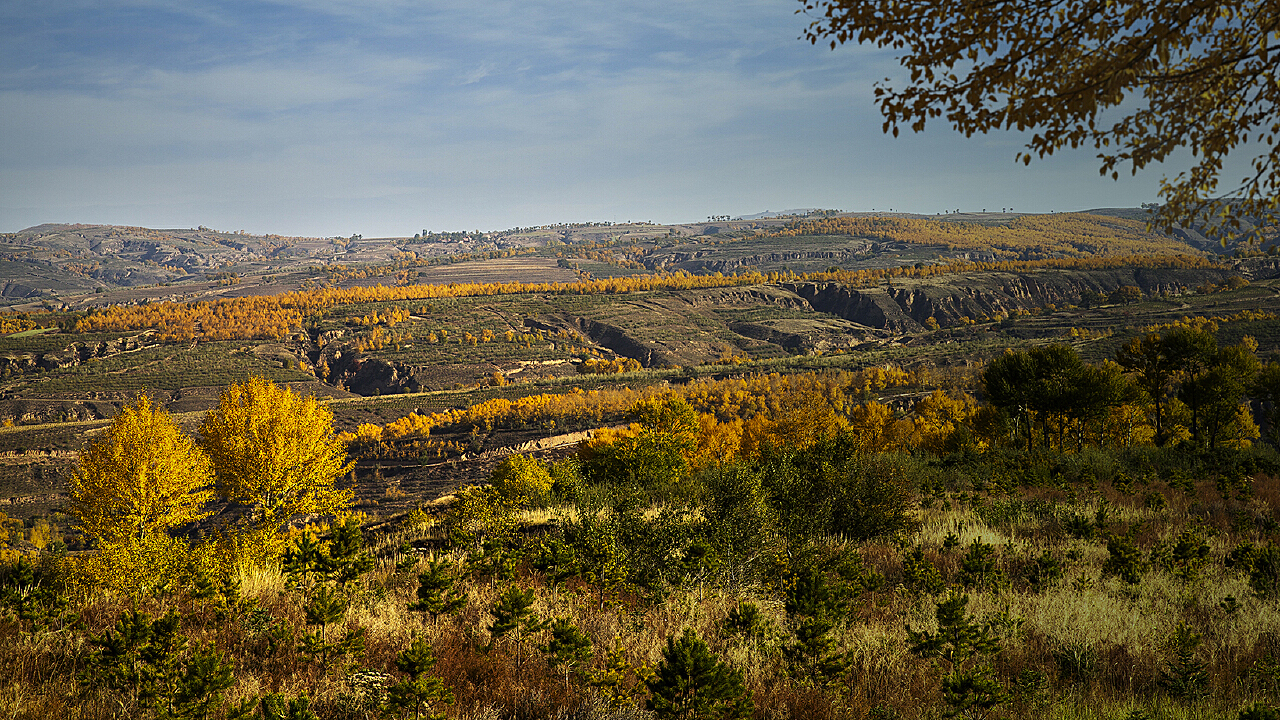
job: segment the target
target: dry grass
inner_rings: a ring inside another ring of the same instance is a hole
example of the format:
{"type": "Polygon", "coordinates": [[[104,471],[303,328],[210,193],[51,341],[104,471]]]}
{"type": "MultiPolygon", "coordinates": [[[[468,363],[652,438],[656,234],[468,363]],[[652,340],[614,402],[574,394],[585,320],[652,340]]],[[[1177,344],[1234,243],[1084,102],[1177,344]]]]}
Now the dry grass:
{"type": "MultiPolygon", "coordinates": [[[[597,592],[579,577],[554,588],[524,562],[514,582],[535,592],[534,612],[541,618],[567,617],[591,638],[595,653],[591,671],[600,672],[608,651],[620,647],[634,668],[651,668],[660,663],[667,638],[692,627],[720,657],[741,670],[756,703],[756,718],[867,718],[875,707],[895,709],[904,720],[941,717],[943,664],[911,655],[905,628],[935,629],[935,597],[911,594],[902,586],[904,553],[919,545],[949,585],[944,592],[969,594],[968,612],[980,619],[997,620],[1002,649],[990,662],[1010,688],[1022,672],[1039,671],[1049,684],[1042,697],[1012,699],[1001,711],[1012,719],[1112,720],[1140,710],[1153,718],[1234,720],[1237,709],[1254,701],[1273,701],[1248,673],[1280,650],[1280,605],[1259,599],[1241,573],[1224,569],[1222,558],[1241,541],[1266,542],[1262,531],[1234,523],[1236,517],[1274,518],[1280,483],[1261,477],[1254,498],[1224,500],[1209,481],[1201,481],[1191,494],[1159,482],[1125,495],[1103,483],[1096,494],[1080,493],[1073,503],[1062,489],[1027,488],[1022,499],[1053,503],[1054,513],[1016,512],[997,522],[960,499],[921,511],[918,533],[890,541],[868,542],[853,549],[886,580],[880,589],[857,597],[848,616],[832,630],[838,650],[848,653],[851,672],[829,686],[815,687],[791,676],[781,649],[794,641],[780,595],[765,585],[670,590],[664,601],[648,607],[635,593],[620,593],[602,607],[597,592]],[[1088,540],[1070,538],[1061,523],[1069,513],[1092,519],[1105,499],[1108,532],[1131,533],[1144,557],[1188,526],[1209,528],[1210,561],[1195,580],[1185,581],[1157,565],[1148,566],[1135,586],[1101,572],[1109,556],[1103,531],[1088,540]],[[1203,637],[1198,652],[1211,678],[1200,704],[1169,698],[1158,682],[1172,659],[1171,634],[1183,622],[1203,637]],[[995,547],[1000,580],[985,589],[959,586],[964,555],[975,540],[995,547]],[[763,641],[726,637],[721,623],[740,600],[757,604],[771,630],[763,641]],[[1037,594],[1024,578],[1031,561],[1047,550],[1064,562],[1064,577],[1037,594]],[[1141,500],[1151,490],[1167,495],[1170,507],[1152,511],[1141,500]],[[1240,605],[1232,614],[1220,605],[1230,596],[1240,605]],[[943,543],[954,533],[960,544],[948,550],[943,543]]],[[[222,622],[207,604],[176,597],[152,605],[153,615],[172,607],[184,612],[189,640],[217,644],[238,667],[231,699],[274,693],[310,695],[321,718],[363,718],[347,670],[374,669],[398,678],[394,658],[418,636],[429,638],[439,660],[435,671],[458,696],[449,718],[643,718],[643,685],[637,686],[633,704],[611,710],[596,691],[551,669],[536,649],[546,635],[526,640],[518,670],[511,640],[490,644],[491,610],[508,584],[490,580],[465,580],[467,606],[454,618],[431,619],[406,608],[416,597],[417,571],[397,572],[404,542],[461,568],[466,554],[444,549],[447,541],[438,523],[427,521],[371,534],[370,551],[378,557],[375,569],[348,593],[352,602],[342,628],[364,628],[367,650],[348,667],[322,668],[291,646],[269,651],[270,625],[287,623],[298,636],[307,631],[301,594],[275,569],[257,569],[239,574],[243,595],[259,608],[256,626],[245,614],[236,622],[222,622]]],[[[12,621],[0,624],[0,718],[70,717],[92,720],[118,716],[120,709],[111,693],[83,689],[76,680],[92,650],[90,638],[110,627],[127,605],[119,599],[99,596],[77,600],[84,630],[24,635],[12,621]]],[[[571,508],[524,511],[519,518],[527,533],[552,532],[571,508]]]]}

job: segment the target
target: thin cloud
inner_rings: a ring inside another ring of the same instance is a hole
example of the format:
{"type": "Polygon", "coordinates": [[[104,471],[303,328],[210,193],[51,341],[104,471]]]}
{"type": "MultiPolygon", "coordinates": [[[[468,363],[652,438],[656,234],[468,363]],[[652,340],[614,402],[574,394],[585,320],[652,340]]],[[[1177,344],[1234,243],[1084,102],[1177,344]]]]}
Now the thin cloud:
{"type": "Polygon", "coordinates": [[[854,47],[816,48],[798,39],[808,20],[778,0],[675,2],[658,6],[633,0],[384,0],[169,3],[135,0],[108,4],[86,2],[9,3],[0,10],[0,230],[8,231],[50,220],[232,227],[293,234],[410,234],[422,229],[485,228],[579,219],[645,219],[673,221],[781,207],[952,207],[997,194],[1030,209],[1037,193],[1054,192],[1054,209],[1151,199],[1156,179],[1101,185],[1089,153],[1028,170],[1012,166],[1019,136],[967,141],[939,125],[921,137],[887,139],[871,98],[873,81],[899,71],[891,53],[854,47]]]}

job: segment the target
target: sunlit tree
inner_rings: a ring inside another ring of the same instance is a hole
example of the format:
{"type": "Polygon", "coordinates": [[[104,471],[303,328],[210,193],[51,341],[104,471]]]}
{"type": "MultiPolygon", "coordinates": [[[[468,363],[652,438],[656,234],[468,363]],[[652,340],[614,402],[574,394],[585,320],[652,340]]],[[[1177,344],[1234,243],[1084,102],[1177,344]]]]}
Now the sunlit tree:
{"type": "Polygon", "coordinates": [[[353,498],[353,489],[339,487],[337,480],[349,470],[344,443],[334,434],[332,412],[311,397],[302,397],[287,388],[281,388],[258,376],[229,387],[223,394],[217,407],[208,413],[200,428],[201,444],[213,462],[219,497],[252,507],[246,526],[235,542],[241,559],[251,562],[267,561],[282,552],[287,541],[285,531],[290,521],[304,514],[333,514],[349,506],[353,498]]]}
{"type": "Polygon", "coordinates": [[[187,543],[169,536],[172,530],[211,515],[204,507],[213,497],[213,467],[208,457],[176,424],[170,415],[144,395],[122,409],[104,435],[80,454],[79,463],[70,480],[70,500],[68,511],[81,531],[92,540],[99,551],[83,564],[89,579],[135,593],[171,580],[187,550],[187,543]]]}
{"type": "Polygon", "coordinates": [[[1022,161],[1083,145],[1098,150],[1102,174],[1117,177],[1122,165],[1136,171],[1190,149],[1191,169],[1163,182],[1160,192],[1167,202],[1154,217],[1164,228],[1236,212],[1217,228],[1230,232],[1242,229],[1236,218],[1252,216],[1267,221],[1277,218],[1280,186],[1280,86],[1274,80],[1280,70],[1276,5],[1258,0],[1209,0],[1193,3],[1128,0],[1050,0],[1034,3],[1005,0],[801,0],[803,10],[815,18],[805,34],[810,41],[867,43],[896,51],[904,71],[899,81],[884,80],[874,91],[888,131],[922,130],[929,118],[941,118],[965,135],[1012,129],[1032,132],[1022,161]],[[1225,158],[1241,147],[1255,158],[1238,186],[1217,189],[1225,158]]]}

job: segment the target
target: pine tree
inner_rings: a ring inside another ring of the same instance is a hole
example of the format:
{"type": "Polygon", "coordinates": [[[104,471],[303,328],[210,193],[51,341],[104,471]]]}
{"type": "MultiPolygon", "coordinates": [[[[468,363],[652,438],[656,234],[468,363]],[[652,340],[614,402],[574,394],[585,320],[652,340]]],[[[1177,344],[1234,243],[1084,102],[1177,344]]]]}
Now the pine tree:
{"type": "Polygon", "coordinates": [[[539,648],[548,657],[548,661],[552,668],[563,667],[565,675],[566,689],[568,689],[570,673],[582,667],[589,662],[593,654],[591,638],[584,634],[567,618],[557,618],[549,627],[551,637],[548,644],[539,648]]]}
{"type": "Polygon", "coordinates": [[[534,590],[521,591],[519,587],[513,585],[501,595],[498,602],[490,612],[495,618],[489,629],[491,635],[490,650],[495,642],[508,634],[513,634],[516,647],[516,668],[520,668],[521,660],[522,641],[529,635],[538,632],[546,626],[534,614],[532,608],[535,597],[534,590]]]}
{"type": "Polygon", "coordinates": [[[89,658],[88,666],[81,680],[86,685],[107,687],[123,694],[122,705],[128,710],[164,707],[170,703],[179,681],[181,657],[187,646],[187,639],[180,631],[180,617],[174,611],[153,620],[149,614],[134,610],[123,614],[113,628],[90,640],[97,648],[89,658]]]}
{"type": "Polygon", "coordinates": [[[617,709],[628,703],[648,674],[645,667],[635,667],[628,661],[626,650],[622,645],[620,636],[615,636],[614,641],[615,648],[606,655],[605,668],[601,673],[592,673],[588,679],[588,684],[603,693],[608,700],[610,708],[617,709]]]}
{"type": "Polygon", "coordinates": [[[304,635],[300,650],[314,658],[318,658],[323,666],[328,668],[332,658],[363,654],[364,649],[364,628],[351,629],[340,639],[333,641],[327,636],[329,626],[343,621],[350,602],[339,592],[326,585],[319,585],[304,608],[307,624],[320,627],[318,631],[304,635]]]}
{"type": "Polygon", "coordinates": [[[1026,570],[1026,578],[1033,591],[1039,593],[1043,592],[1063,577],[1062,563],[1052,552],[1045,550],[1026,570]]]}
{"type": "Polygon", "coordinates": [[[914,593],[920,594],[937,595],[945,589],[945,582],[936,566],[930,561],[924,557],[923,549],[918,546],[912,552],[903,558],[903,569],[904,585],[914,593]]]}
{"type": "Polygon", "coordinates": [[[580,569],[576,556],[572,547],[559,538],[554,537],[540,541],[537,551],[532,560],[532,566],[537,570],[543,573],[547,583],[553,587],[559,588],[568,579],[578,574],[580,569]]]}
{"type": "Polygon", "coordinates": [[[310,709],[310,699],[305,693],[295,698],[289,698],[276,694],[269,694],[260,700],[259,709],[263,720],[320,720],[310,709]]]}
{"type": "Polygon", "coordinates": [[[942,688],[945,702],[950,706],[944,716],[950,718],[958,717],[963,718],[984,717],[990,710],[1006,701],[1008,697],[999,681],[994,677],[988,667],[980,666],[966,669],[957,668],[942,679],[942,688]]]}
{"type": "Polygon", "coordinates": [[[1108,538],[1107,547],[1110,554],[1103,567],[1103,575],[1116,575],[1130,585],[1135,585],[1139,583],[1142,575],[1146,569],[1146,564],[1137,548],[1134,544],[1132,538],[1113,534],[1108,538]]]}
{"type": "Polygon", "coordinates": [[[1174,661],[1166,668],[1161,670],[1159,684],[1176,697],[1193,700],[1204,694],[1209,679],[1205,663],[1197,657],[1196,651],[1201,642],[1201,636],[1184,623],[1179,623],[1171,640],[1174,651],[1174,661]]]}
{"type": "Polygon", "coordinates": [[[742,683],[742,674],[716,658],[693,630],[686,628],[678,642],[673,635],[668,638],[663,657],[654,674],[646,683],[651,694],[646,707],[660,719],[687,720],[703,720],[741,718],[748,716],[754,708],[750,697],[742,683]]]}
{"type": "Polygon", "coordinates": [[[210,646],[202,646],[187,660],[183,675],[179,678],[173,698],[171,714],[174,718],[197,720],[207,720],[211,713],[223,706],[226,691],[235,684],[234,665],[226,661],[223,656],[210,646]]]}
{"type": "MultiPolygon", "coordinates": [[[[396,668],[408,676],[388,689],[387,709],[402,715],[412,710],[414,718],[424,718],[423,712],[430,712],[433,703],[454,704],[454,694],[444,686],[440,678],[430,675],[436,661],[430,645],[424,638],[416,638],[410,647],[400,653],[396,660],[396,668]]],[[[445,716],[441,713],[425,716],[431,720],[439,720],[445,716]]]]}
{"type": "Polygon", "coordinates": [[[762,640],[768,632],[768,622],[755,604],[747,601],[740,601],[735,607],[730,610],[722,624],[722,628],[728,634],[754,640],[762,640]]]}
{"type": "Polygon", "coordinates": [[[1261,600],[1269,601],[1280,598],[1280,547],[1269,545],[1262,548],[1258,548],[1246,553],[1247,562],[1241,564],[1247,567],[1250,585],[1261,600]]]}
{"type": "Polygon", "coordinates": [[[783,649],[784,656],[792,665],[795,673],[806,673],[814,684],[821,684],[842,675],[849,668],[850,660],[846,653],[832,651],[836,645],[829,633],[834,627],[834,622],[824,617],[804,617],[795,629],[796,643],[783,649]]]}
{"type": "Polygon", "coordinates": [[[996,564],[995,548],[991,545],[984,543],[979,539],[975,538],[962,561],[960,576],[960,582],[967,588],[975,587],[979,589],[985,588],[995,572],[996,564]]]}
{"type": "Polygon", "coordinates": [[[935,612],[938,628],[936,634],[925,631],[917,632],[907,628],[911,652],[922,657],[938,657],[953,665],[959,665],[977,654],[988,654],[998,649],[998,644],[990,635],[989,628],[977,623],[975,619],[965,614],[968,596],[954,596],[937,604],[935,612]]]}
{"type": "Polygon", "coordinates": [[[410,572],[417,566],[421,559],[417,549],[408,542],[404,542],[396,549],[399,555],[399,559],[396,564],[396,572],[410,572]]]}
{"type": "Polygon", "coordinates": [[[333,537],[329,544],[325,566],[328,575],[340,588],[373,569],[374,561],[364,550],[365,545],[359,522],[355,517],[349,516],[342,524],[335,527],[333,537]]]}
{"type": "MultiPolygon", "coordinates": [[[[0,606],[8,609],[19,622],[19,628],[25,623],[29,623],[30,632],[37,633],[54,625],[60,625],[68,621],[74,621],[76,617],[68,613],[69,597],[59,589],[61,579],[48,568],[34,564],[26,558],[19,558],[17,562],[6,566],[0,565],[0,606]]],[[[0,517],[0,525],[4,519],[0,517]]]]}
{"type": "Polygon", "coordinates": [[[1280,715],[1275,708],[1258,703],[1239,711],[1238,720],[1280,720],[1280,715]]]}
{"type": "Polygon", "coordinates": [[[922,657],[933,657],[946,661],[952,670],[942,680],[944,699],[949,706],[947,717],[972,717],[979,713],[984,713],[1007,700],[1007,695],[989,667],[984,665],[975,666],[969,661],[978,656],[992,654],[999,651],[999,644],[991,635],[991,628],[966,615],[968,596],[954,596],[938,603],[935,612],[938,628],[937,633],[907,629],[910,652],[922,657]]]}
{"type": "Polygon", "coordinates": [[[783,649],[783,653],[796,674],[806,673],[812,683],[819,684],[841,675],[849,666],[849,659],[846,653],[834,651],[835,641],[829,636],[837,621],[843,617],[848,608],[844,586],[830,584],[823,572],[808,568],[795,576],[788,588],[785,608],[794,625],[796,643],[783,649]]]}
{"type": "Polygon", "coordinates": [[[309,533],[303,533],[293,544],[286,549],[281,559],[282,568],[291,586],[307,588],[323,573],[325,560],[324,547],[309,533]]]}
{"type": "Polygon", "coordinates": [[[431,614],[434,625],[441,614],[452,615],[466,605],[466,596],[455,589],[456,580],[448,570],[446,564],[433,559],[430,563],[426,572],[419,574],[418,601],[408,605],[408,610],[431,614]]]}

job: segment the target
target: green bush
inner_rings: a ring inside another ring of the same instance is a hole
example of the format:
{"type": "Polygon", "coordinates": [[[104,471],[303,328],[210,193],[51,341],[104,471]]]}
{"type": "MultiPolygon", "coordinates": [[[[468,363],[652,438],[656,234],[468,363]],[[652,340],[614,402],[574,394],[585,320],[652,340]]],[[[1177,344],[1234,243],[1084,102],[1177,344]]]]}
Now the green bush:
{"type": "Polygon", "coordinates": [[[504,500],[515,505],[531,505],[535,507],[544,507],[550,497],[554,482],[552,477],[543,463],[529,456],[516,454],[510,456],[499,463],[490,476],[490,482],[504,500]]]}
{"type": "Polygon", "coordinates": [[[823,535],[840,535],[853,542],[891,535],[914,527],[912,485],[914,466],[909,458],[887,455],[868,456],[860,452],[855,438],[843,436],[824,440],[806,449],[770,448],[763,453],[759,466],[763,488],[778,519],[779,527],[787,537],[803,540],[823,535]]]}

